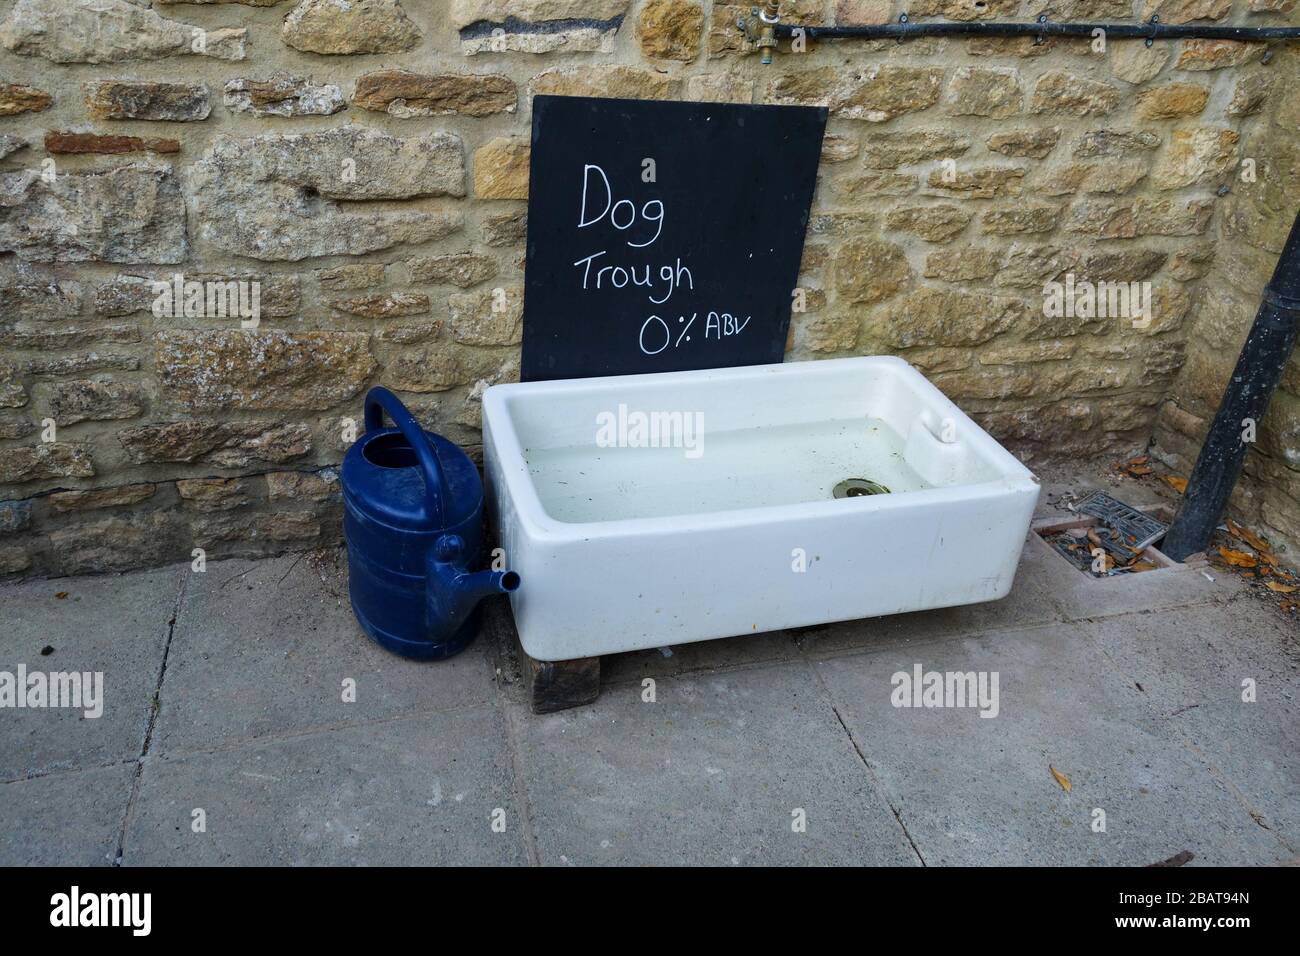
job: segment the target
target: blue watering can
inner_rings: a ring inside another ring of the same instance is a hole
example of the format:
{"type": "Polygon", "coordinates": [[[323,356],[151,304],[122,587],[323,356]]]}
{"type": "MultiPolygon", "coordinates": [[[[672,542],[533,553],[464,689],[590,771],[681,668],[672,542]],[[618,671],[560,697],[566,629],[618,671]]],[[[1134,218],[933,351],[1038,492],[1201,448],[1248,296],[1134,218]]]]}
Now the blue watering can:
{"type": "Polygon", "coordinates": [[[479,474],[471,459],[452,441],[423,430],[399,399],[384,387],[372,388],[365,399],[365,433],[347,450],[341,472],[345,538],[348,552],[351,606],[362,629],[382,647],[406,657],[424,660],[444,659],[467,647],[477,631],[478,605],[485,596],[517,590],[521,578],[513,571],[470,571],[483,554],[483,492],[479,474]],[[382,428],[384,411],[397,427],[382,428]]]}

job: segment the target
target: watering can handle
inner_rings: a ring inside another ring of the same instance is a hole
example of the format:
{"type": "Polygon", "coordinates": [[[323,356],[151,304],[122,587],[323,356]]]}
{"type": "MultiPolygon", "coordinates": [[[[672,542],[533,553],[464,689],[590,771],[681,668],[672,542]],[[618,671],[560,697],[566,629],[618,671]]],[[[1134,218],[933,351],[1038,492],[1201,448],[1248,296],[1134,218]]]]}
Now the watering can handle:
{"type": "Polygon", "coordinates": [[[439,528],[445,527],[443,499],[448,487],[440,462],[423,429],[400,400],[386,388],[378,386],[371,389],[366,396],[364,408],[365,433],[369,433],[383,428],[383,414],[385,410],[411,446],[420,464],[426,491],[426,503],[439,528]]]}

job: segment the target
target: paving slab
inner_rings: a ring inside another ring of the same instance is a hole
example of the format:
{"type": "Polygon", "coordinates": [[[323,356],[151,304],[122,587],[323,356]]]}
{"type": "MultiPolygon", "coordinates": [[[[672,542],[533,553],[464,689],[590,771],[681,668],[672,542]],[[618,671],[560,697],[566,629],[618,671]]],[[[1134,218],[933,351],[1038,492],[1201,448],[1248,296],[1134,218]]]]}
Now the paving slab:
{"type": "Polygon", "coordinates": [[[108,691],[104,717],[89,720],[67,711],[0,710],[0,828],[0,864],[110,862],[118,844],[178,597],[158,716],[127,830],[125,863],[495,863],[898,864],[939,863],[1147,864],[1190,849],[1199,863],[1270,863],[1296,859],[1300,817],[1300,636],[1230,576],[1187,569],[1095,582],[1030,538],[1012,594],[1002,602],[729,639],[605,658],[603,696],[590,707],[539,717],[529,713],[511,679],[500,620],[459,658],[432,664],[409,663],[377,648],[357,630],[346,600],[346,567],[319,555],[211,563],[203,575],[179,568],[101,578],[57,579],[0,588],[0,669],[103,670],[108,691]],[[920,662],[926,670],[998,671],[1000,716],[986,720],[973,710],[893,708],[891,676],[920,662]],[[1241,677],[1256,680],[1258,702],[1241,702],[1241,677]],[[1093,808],[1106,810],[1106,833],[1092,831],[1093,808]],[[191,831],[193,809],[206,811],[206,833],[191,831]],[[356,680],[357,702],[343,702],[343,679],[356,680]],[[1050,776],[1049,764],[1070,777],[1069,794],[1050,776]],[[492,832],[492,811],[504,810],[506,833],[492,832]],[[806,813],[806,833],[791,828],[796,808],[806,813]],[[642,701],[645,679],[654,680],[655,703],[642,701]]]}
{"type": "Polygon", "coordinates": [[[500,865],[525,863],[527,843],[523,818],[513,796],[513,774],[499,708],[488,705],[452,713],[430,714],[253,743],[211,753],[146,759],[138,799],[124,844],[123,865],[500,865]],[[504,832],[493,832],[493,812],[503,810],[504,832]],[[201,809],[206,832],[194,832],[195,809],[201,809]]]}
{"type": "Polygon", "coordinates": [[[1290,857],[1290,851],[1254,821],[1228,788],[1151,714],[1141,691],[1114,669],[1084,625],[1059,625],[985,634],[921,648],[896,648],[815,663],[862,752],[877,774],[927,865],[1146,865],[1188,850],[1206,864],[1270,864],[1290,857]],[[998,673],[998,715],[984,718],[977,707],[894,707],[895,673],[913,674],[917,664],[925,671],[998,673]],[[1096,808],[1105,812],[1105,833],[1093,830],[1096,808]],[[1053,777],[1052,767],[1072,783],[1069,793],[1053,777]]]}
{"type": "Polygon", "coordinates": [[[115,858],[136,765],[132,762],[86,770],[65,772],[0,784],[0,866],[109,866],[115,858]]]}
{"type": "Polygon", "coordinates": [[[890,646],[915,644],[992,630],[1039,625],[1060,620],[1063,612],[1054,599],[1061,584],[1051,555],[1038,546],[1039,542],[1027,537],[1011,592],[1001,600],[834,624],[808,629],[799,635],[800,645],[806,653],[815,657],[872,650],[890,646]]]}
{"type": "Polygon", "coordinates": [[[1223,607],[1114,618],[1097,623],[1098,642],[1121,671],[1142,688],[1143,695],[1173,734],[1179,735],[1230,781],[1262,825],[1270,827],[1294,852],[1300,852],[1300,649],[1293,626],[1279,619],[1276,611],[1247,599],[1223,607]],[[1246,679],[1253,682],[1254,701],[1244,700],[1246,679]]]}
{"type": "Polygon", "coordinates": [[[357,625],[347,597],[346,563],[330,551],[326,560],[301,554],[256,561],[234,560],[209,563],[205,573],[191,575],[177,619],[163,689],[154,749],[163,753],[208,749],[228,741],[371,721],[413,712],[451,710],[479,705],[494,697],[492,669],[481,639],[451,660],[416,663],[391,654],[367,638],[357,625]],[[346,680],[355,681],[355,701],[344,700],[346,680]]]}
{"type": "Polygon", "coordinates": [[[22,664],[27,674],[76,673],[102,676],[103,703],[101,716],[87,717],[85,707],[6,708],[0,711],[0,781],[60,770],[95,767],[140,756],[181,579],[179,569],[106,576],[37,580],[0,587],[0,670],[16,677],[22,664]]]}
{"type": "Polygon", "coordinates": [[[591,707],[536,717],[517,705],[509,705],[542,865],[631,864],[660,865],[890,864],[915,865],[919,862],[805,663],[795,661],[718,674],[654,680],[655,702],[645,702],[640,683],[609,686],[591,707]],[[795,833],[796,810],[806,817],[806,831],[795,833]]]}

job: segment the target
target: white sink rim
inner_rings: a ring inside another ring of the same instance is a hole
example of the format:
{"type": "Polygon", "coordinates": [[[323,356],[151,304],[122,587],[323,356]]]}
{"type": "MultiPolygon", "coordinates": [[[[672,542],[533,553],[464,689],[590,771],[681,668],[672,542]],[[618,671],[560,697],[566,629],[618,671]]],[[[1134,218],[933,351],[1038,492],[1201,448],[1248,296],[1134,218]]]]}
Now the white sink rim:
{"type": "Polygon", "coordinates": [[[1037,487],[1038,481],[1029,470],[906,361],[895,356],[862,356],[856,357],[679,372],[654,373],[491,385],[482,397],[486,445],[488,440],[487,423],[492,422],[490,434],[511,497],[516,503],[516,517],[531,534],[551,541],[588,539],[596,535],[650,534],[679,530],[684,520],[704,530],[748,525],[770,521],[774,508],[791,518],[870,512],[989,497],[1026,483],[1037,487]],[[742,382],[773,374],[806,374],[806,366],[862,366],[865,361],[881,366],[893,364],[917,377],[946,404],[945,410],[962,428],[963,436],[996,461],[1004,476],[983,482],[922,489],[897,495],[875,495],[671,515],[578,522],[555,519],[547,510],[529,473],[527,460],[508,403],[543,386],[548,393],[617,393],[621,382],[631,387],[678,381],[685,375],[697,380],[742,382]]]}

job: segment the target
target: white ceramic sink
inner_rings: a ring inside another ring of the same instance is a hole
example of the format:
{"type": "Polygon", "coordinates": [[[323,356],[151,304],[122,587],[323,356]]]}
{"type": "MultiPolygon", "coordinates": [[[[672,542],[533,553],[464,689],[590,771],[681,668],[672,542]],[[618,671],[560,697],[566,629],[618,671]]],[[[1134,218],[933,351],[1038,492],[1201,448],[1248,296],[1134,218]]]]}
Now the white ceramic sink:
{"type": "Polygon", "coordinates": [[[522,587],[510,596],[523,647],[536,660],[563,660],[843,620],[993,600],[1008,594],[1039,490],[1031,473],[906,362],[889,356],[493,386],[483,396],[484,452],[489,501],[509,566],[522,576],[522,587]],[[677,446],[644,447],[636,413],[681,413],[659,421],[658,435],[677,446]],[[835,486],[845,479],[868,479],[891,492],[835,498],[835,486]]]}

